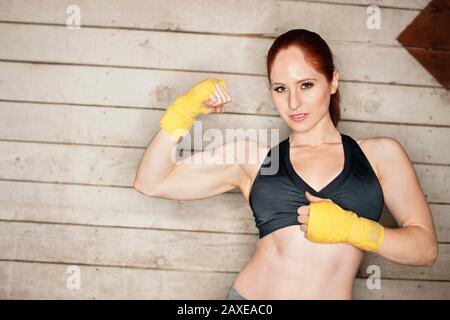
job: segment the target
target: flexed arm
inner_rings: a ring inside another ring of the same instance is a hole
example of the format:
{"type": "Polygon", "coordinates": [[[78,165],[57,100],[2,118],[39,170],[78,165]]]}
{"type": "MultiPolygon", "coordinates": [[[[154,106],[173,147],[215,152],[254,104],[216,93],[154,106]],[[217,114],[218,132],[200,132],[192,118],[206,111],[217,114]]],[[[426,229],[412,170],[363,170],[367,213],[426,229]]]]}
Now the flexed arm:
{"type": "Polygon", "coordinates": [[[235,152],[236,145],[257,142],[236,141],[228,142],[213,149],[195,153],[187,158],[175,162],[172,155],[180,137],[186,134],[192,125],[196,115],[216,112],[219,113],[223,112],[224,104],[230,102],[231,98],[224,88],[226,84],[221,80],[211,78],[197,84],[185,94],[177,98],[160,119],[161,129],[152,140],[143,155],[139,164],[134,183],[134,188],[145,195],[178,200],[192,200],[205,198],[225,192],[236,187],[240,187],[246,182],[247,178],[237,159],[235,152]],[[224,163],[219,160],[224,159],[232,159],[224,163]],[[202,161],[202,159],[212,159],[215,161],[202,161]]]}

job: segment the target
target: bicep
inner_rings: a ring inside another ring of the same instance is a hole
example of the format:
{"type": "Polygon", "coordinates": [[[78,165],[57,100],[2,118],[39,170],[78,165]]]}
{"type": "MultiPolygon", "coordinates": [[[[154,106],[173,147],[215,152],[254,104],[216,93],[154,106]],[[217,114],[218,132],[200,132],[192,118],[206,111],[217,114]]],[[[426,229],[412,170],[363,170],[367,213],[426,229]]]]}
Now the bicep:
{"type": "Polygon", "coordinates": [[[433,229],[433,224],[430,210],[423,192],[421,188],[413,165],[405,150],[398,141],[393,138],[387,137],[381,137],[377,142],[377,147],[379,157],[378,166],[380,176],[380,180],[386,205],[399,225],[400,226],[416,225],[432,231],[433,229]]]}
{"type": "Polygon", "coordinates": [[[232,141],[208,150],[197,152],[179,161],[177,161],[172,171],[155,189],[151,195],[154,196],[168,199],[183,200],[195,200],[209,197],[226,192],[240,186],[245,179],[245,175],[237,159],[237,152],[235,148],[241,141],[232,141]]]}

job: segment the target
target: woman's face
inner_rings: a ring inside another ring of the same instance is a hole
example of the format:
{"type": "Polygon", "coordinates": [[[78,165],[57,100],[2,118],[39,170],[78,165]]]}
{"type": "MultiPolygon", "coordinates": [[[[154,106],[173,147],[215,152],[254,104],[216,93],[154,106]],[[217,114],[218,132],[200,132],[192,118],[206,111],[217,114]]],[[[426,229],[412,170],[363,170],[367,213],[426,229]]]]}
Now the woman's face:
{"type": "Polygon", "coordinates": [[[320,121],[326,117],[330,117],[329,110],[330,95],[336,92],[339,73],[335,70],[333,80],[330,85],[325,76],[318,72],[305,61],[302,51],[295,47],[290,47],[280,51],[277,55],[273,63],[270,76],[271,84],[270,88],[272,97],[277,110],[281,116],[293,130],[300,131],[307,131],[320,121]],[[300,121],[296,121],[289,116],[298,113],[308,113],[307,117],[300,121]]]}

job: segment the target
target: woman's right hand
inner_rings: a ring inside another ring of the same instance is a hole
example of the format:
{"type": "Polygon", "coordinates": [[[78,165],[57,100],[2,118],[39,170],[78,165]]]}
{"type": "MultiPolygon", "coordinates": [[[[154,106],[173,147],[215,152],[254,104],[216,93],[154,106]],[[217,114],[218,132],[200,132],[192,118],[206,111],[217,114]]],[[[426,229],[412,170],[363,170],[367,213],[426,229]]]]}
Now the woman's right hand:
{"type": "Polygon", "coordinates": [[[209,78],[194,85],[190,90],[179,96],[175,100],[165,111],[160,121],[160,127],[176,139],[187,134],[194,123],[195,119],[197,115],[206,114],[213,112],[223,112],[223,107],[224,103],[231,101],[231,97],[223,90],[227,87],[224,81],[216,78],[209,78]],[[209,100],[203,100],[208,98],[209,95],[209,100]]]}
{"type": "Polygon", "coordinates": [[[225,104],[231,102],[232,100],[231,96],[228,93],[220,84],[216,82],[215,85],[216,89],[215,90],[211,95],[209,99],[210,100],[204,100],[202,104],[208,108],[208,113],[223,113],[225,104]]]}

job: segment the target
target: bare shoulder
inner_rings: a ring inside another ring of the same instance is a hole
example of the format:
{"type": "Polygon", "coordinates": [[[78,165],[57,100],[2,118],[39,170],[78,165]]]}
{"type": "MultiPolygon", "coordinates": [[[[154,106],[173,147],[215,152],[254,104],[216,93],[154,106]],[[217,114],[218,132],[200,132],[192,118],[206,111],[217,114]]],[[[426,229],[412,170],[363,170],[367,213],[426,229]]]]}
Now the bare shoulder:
{"type": "Polygon", "coordinates": [[[378,178],[381,179],[383,175],[383,164],[389,163],[389,158],[396,158],[400,156],[404,157],[406,153],[401,144],[393,137],[382,136],[380,137],[373,137],[369,138],[355,139],[365,154],[372,166],[374,168],[378,178]]]}

